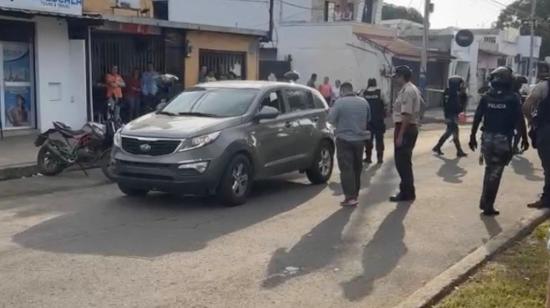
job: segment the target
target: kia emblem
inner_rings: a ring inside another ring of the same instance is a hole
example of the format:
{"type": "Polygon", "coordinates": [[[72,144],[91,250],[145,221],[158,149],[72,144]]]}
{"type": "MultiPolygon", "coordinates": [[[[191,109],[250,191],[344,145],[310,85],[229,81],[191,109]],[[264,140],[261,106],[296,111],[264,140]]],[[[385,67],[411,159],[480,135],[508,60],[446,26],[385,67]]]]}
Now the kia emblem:
{"type": "Polygon", "coordinates": [[[151,149],[151,145],[147,144],[144,144],[140,145],[140,150],[143,152],[149,152],[151,149]]]}

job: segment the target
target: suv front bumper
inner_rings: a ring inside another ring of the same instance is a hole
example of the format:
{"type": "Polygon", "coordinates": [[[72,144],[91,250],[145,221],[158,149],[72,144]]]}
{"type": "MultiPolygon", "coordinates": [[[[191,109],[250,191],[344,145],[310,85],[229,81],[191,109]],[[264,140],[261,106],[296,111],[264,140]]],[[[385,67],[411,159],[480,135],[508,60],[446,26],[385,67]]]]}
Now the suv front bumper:
{"type": "Polygon", "coordinates": [[[168,192],[182,194],[193,194],[198,195],[211,194],[215,192],[225,169],[227,159],[223,156],[216,158],[199,158],[202,157],[210,157],[207,152],[203,152],[202,149],[187,152],[175,153],[161,157],[154,157],[142,155],[135,155],[124,152],[120,148],[115,147],[112,154],[114,175],[117,182],[123,185],[138,189],[168,192]],[[205,171],[201,173],[199,168],[188,168],[189,164],[201,163],[206,161],[208,165],[205,171]]]}

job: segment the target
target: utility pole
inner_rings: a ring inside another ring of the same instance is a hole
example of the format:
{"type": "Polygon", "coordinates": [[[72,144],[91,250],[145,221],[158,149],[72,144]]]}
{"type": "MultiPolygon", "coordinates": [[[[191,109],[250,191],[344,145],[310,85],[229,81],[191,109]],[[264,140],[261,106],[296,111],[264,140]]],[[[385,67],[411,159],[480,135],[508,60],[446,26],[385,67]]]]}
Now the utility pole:
{"type": "Polygon", "coordinates": [[[419,84],[426,103],[428,103],[427,90],[426,92],[427,84],[427,74],[428,60],[429,38],[429,31],[430,25],[429,18],[431,11],[431,0],[425,0],[424,17],[423,45],[423,48],[421,54],[420,77],[419,84]]]}
{"type": "Polygon", "coordinates": [[[535,65],[534,55],[535,33],[535,26],[536,22],[535,15],[537,0],[531,0],[531,6],[530,27],[530,49],[529,66],[528,64],[529,72],[528,76],[529,78],[529,82],[532,83],[533,81],[535,65]]]}

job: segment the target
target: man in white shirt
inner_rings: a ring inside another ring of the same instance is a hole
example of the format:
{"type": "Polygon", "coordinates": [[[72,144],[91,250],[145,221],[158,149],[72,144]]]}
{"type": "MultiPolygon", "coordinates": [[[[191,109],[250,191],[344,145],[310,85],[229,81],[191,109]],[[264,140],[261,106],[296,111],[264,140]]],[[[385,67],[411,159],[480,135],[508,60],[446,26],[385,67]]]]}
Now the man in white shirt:
{"type": "Polygon", "coordinates": [[[394,140],[395,150],[395,160],[396,168],[401,178],[400,189],[398,194],[389,199],[393,202],[401,202],[414,201],[416,198],[412,161],[412,157],[418,134],[418,128],[417,126],[419,122],[422,98],[419,89],[411,82],[412,74],[412,70],[407,66],[398,66],[393,77],[401,89],[393,105],[393,120],[395,124],[394,140]]]}

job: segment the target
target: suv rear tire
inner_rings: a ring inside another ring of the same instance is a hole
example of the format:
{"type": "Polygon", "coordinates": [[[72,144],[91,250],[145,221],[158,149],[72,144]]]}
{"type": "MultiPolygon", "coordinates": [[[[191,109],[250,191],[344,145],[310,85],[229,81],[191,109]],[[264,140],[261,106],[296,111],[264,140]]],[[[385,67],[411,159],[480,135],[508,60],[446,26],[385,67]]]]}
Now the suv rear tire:
{"type": "Polygon", "coordinates": [[[222,177],[218,193],[218,197],[223,204],[227,206],[237,206],[245,203],[249,194],[252,183],[252,169],[250,160],[246,156],[239,154],[232,159],[228,165],[222,177]]]}
{"type": "Polygon", "coordinates": [[[119,183],[118,184],[119,190],[126,195],[130,197],[143,197],[147,195],[148,191],[149,190],[133,188],[123,184],[119,183]]]}
{"type": "Polygon", "coordinates": [[[306,171],[307,176],[311,183],[316,185],[321,184],[325,184],[330,178],[332,174],[334,165],[334,150],[332,145],[328,141],[323,141],[320,146],[316,154],[315,159],[311,167],[308,169],[306,171]]]}

